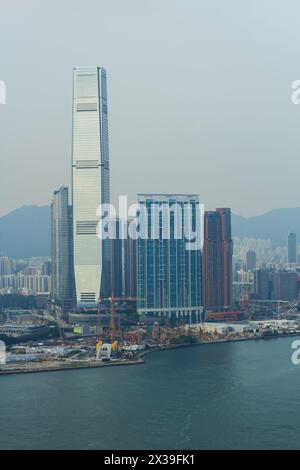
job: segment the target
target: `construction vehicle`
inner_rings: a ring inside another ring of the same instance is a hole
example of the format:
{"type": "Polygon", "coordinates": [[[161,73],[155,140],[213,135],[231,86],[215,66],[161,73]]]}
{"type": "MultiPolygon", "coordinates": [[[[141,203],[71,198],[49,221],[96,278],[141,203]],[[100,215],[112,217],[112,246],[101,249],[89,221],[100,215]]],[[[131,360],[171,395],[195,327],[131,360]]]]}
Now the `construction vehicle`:
{"type": "Polygon", "coordinates": [[[95,347],[96,349],[97,352],[98,350],[102,345],[104,341],[101,340],[97,342],[95,347]]]}

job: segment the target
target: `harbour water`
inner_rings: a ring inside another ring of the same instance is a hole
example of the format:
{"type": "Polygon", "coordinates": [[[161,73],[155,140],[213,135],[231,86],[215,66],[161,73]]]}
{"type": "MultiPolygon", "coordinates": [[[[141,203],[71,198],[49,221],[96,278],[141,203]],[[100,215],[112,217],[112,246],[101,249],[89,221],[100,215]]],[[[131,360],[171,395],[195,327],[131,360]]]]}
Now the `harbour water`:
{"type": "Polygon", "coordinates": [[[159,352],[146,356],[146,363],[142,365],[6,376],[0,376],[0,449],[246,449],[300,449],[300,367],[292,364],[291,359],[293,338],[278,338],[274,339],[205,345],[159,352]]]}

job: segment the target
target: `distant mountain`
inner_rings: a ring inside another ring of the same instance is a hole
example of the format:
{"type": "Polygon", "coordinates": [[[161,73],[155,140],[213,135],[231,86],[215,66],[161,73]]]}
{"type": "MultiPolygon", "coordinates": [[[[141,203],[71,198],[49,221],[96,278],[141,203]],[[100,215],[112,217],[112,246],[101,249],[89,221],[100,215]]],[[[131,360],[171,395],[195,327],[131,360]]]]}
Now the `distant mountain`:
{"type": "Polygon", "coordinates": [[[240,237],[270,239],[274,247],[286,245],[287,241],[288,232],[292,231],[296,233],[298,237],[298,241],[300,241],[300,207],[295,208],[290,208],[276,209],[259,216],[247,218],[233,214],[232,217],[232,228],[233,236],[240,237]]]}
{"type": "MultiPolygon", "coordinates": [[[[50,256],[50,240],[51,236],[50,229],[51,225],[50,216],[50,206],[40,206],[28,205],[20,208],[0,218],[0,252],[8,256],[18,258],[23,258],[37,256],[50,256]]],[[[288,232],[293,231],[297,233],[299,243],[300,241],[300,208],[292,208],[290,209],[276,209],[259,216],[248,218],[232,214],[232,228],[233,236],[244,238],[255,238],[270,239],[274,247],[286,245],[288,232]]]]}
{"type": "Polygon", "coordinates": [[[28,205],[20,208],[0,218],[0,252],[8,256],[16,258],[23,258],[39,256],[50,256],[50,241],[51,237],[50,228],[51,224],[50,217],[50,206],[42,206],[28,205]]]}

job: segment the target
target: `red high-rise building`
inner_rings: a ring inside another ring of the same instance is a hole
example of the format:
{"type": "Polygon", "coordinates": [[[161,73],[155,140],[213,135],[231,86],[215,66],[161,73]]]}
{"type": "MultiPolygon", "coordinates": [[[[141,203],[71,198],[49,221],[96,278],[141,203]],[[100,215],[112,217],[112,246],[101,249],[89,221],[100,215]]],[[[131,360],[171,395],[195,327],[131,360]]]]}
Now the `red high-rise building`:
{"type": "Polygon", "coordinates": [[[203,258],[203,301],[204,307],[208,310],[222,311],[230,309],[232,302],[232,250],[231,227],[231,210],[228,208],[217,208],[216,211],[211,211],[205,212],[204,221],[204,235],[203,258]]]}

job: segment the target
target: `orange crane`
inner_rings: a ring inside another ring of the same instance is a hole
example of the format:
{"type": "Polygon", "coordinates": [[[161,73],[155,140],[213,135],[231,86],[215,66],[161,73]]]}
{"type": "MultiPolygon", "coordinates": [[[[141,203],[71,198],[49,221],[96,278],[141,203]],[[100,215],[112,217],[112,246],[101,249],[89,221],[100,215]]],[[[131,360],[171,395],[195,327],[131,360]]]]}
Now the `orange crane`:
{"type": "Polygon", "coordinates": [[[112,297],[109,298],[110,304],[110,331],[111,343],[113,343],[115,336],[115,299],[112,297]]]}
{"type": "MultiPolygon", "coordinates": [[[[117,297],[111,296],[113,297],[105,298],[100,299],[103,300],[108,300],[110,303],[110,336],[112,344],[115,339],[115,302],[118,301],[125,301],[123,302],[130,301],[143,300],[143,299],[135,297],[117,297]]],[[[98,323],[99,339],[100,337],[101,315],[101,313],[100,302],[99,301],[98,310],[98,323]]],[[[120,337],[122,335],[121,324],[121,320],[119,316],[119,330],[118,332],[120,337]]]]}
{"type": "MultiPolygon", "coordinates": [[[[118,301],[132,301],[143,300],[143,299],[135,297],[115,297],[111,296],[113,297],[109,297],[110,305],[110,331],[111,341],[113,342],[115,338],[115,302],[118,301]]],[[[121,322],[120,316],[119,318],[119,336],[121,336],[122,335],[121,322]]]]}
{"type": "Polygon", "coordinates": [[[99,301],[98,308],[98,335],[100,341],[101,338],[101,305],[99,301]]]}
{"type": "Polygon", "coordinates": [[[119,313],[118,324],[118,335],[122,340],[122,332],[121,321],[121,317],[119,313]]]}

